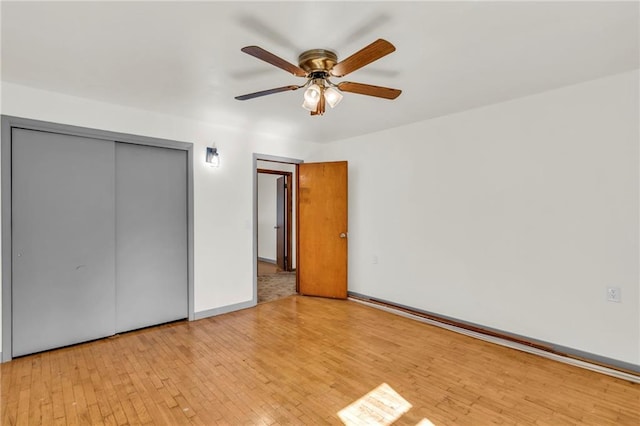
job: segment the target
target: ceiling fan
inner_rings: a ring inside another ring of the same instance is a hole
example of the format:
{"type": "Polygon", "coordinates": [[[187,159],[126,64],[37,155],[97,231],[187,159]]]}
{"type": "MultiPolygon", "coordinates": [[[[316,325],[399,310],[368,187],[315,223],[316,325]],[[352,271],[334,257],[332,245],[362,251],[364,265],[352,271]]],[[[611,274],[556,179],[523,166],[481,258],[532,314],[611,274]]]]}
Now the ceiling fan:
{"type": "Polygon", "coordinates": [[[238,100],[246,100],[277,93],[305,88],[303,108],[309,110],[312,115],[324,115],[326,102],[333,108],[341,101],[343,96],[340,92],[348,92],[394,100],[401,94],[401,90],[353,82],[345,81],[335,84],[328,79],[332,77],[343,77],[395,51],[395,47],[389,42],[383,39],[379,39],[338,63],[337,54],[329,50],[321,49],[307,50],[299,55],[297,66],[257,46],[246,46],[241,51],[289,72],[298,77],[302,77],[308,79],[303,85],[290,85],[243,95],[234,98],[238,100]]]}

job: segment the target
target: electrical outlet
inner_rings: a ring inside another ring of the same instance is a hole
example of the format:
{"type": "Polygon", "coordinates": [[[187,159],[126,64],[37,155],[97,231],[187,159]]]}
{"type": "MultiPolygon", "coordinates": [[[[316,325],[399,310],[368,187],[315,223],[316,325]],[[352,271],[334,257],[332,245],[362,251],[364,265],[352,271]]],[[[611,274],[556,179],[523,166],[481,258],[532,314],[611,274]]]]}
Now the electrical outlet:
{"type": "Polygon", "coordinates": [[[377,255],[373,255],[372,258],[372,264],[377,264],[379,263],[379,259],[377,255]]]}
{"type": "Polygon", "coordinates": [[[618,287],[607,287],[607,301],[619,303],[621,302],[621,289],[618,287]]]}

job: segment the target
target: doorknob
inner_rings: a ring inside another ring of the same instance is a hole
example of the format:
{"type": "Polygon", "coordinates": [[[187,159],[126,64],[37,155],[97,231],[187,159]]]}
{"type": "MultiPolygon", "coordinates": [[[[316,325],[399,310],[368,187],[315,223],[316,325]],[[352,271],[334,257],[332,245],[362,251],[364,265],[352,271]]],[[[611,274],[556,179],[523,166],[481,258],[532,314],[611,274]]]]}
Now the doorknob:
{"type": "Polygon", "coordinates": [[[343,233],[345,232],[339,234],[340,238],[347,238],[347,233],[343,233]]]}
{"type": "Polygon", "coordinates": [[[274,229],[278,229],[281,227],[279,226],[274,226],[274,229]]]}

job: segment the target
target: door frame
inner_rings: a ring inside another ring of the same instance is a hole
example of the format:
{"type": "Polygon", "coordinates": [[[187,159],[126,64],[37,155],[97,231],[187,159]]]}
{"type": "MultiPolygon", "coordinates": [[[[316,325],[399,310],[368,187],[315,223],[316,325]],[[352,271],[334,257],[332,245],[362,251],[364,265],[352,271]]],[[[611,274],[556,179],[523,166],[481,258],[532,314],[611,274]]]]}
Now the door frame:
{"type": "MultiPolygon", "coordinates": [[[[304,161],[300,159],[257,153],[253,153],[252,170],[251,169],[253,184],[253,256],[252,260],[253,268],[253,296],[251,305],[253,306],[257,305],[257,270],[258,248],[258,201],[257,197],[258,193],[258,160],[297,165],[303,163],[304,161]]],[[[283,172],[275,172],[280,174],[283,172]]]]}
{"type": "Polygon", "coordinates": [[[286,271],[293,271],[292,264],[292,215],[293,211],[292,194],[292,181],[293,173],[291,172],[263,169],[257,168],[257,174],[268,174],[281,176],[285,177],[286,190],[285,191],[286,195],[285,218],[285,240],[286,248],[285,252],[286,260],[286,271]]]}
{"type": "Polygon", "coordinates": [[[12,173],[12,128],[16,128],[85,137],[102,140],[181,150],[187,152],[187,247],[188,317],[189,321],[195,320],[194,305],[194,243],[193,184],[193,143],[128,134],[36,120],[6,115],[1,115],[1,137],[0,150],[1,226],[2,236],[1,243],[2,281],[1,285],[2,303],[2,351],[1,362],[11,361],[12,357],[12,257],[11,253],[12,249],[12,185],[11,181],[12,173]]]}

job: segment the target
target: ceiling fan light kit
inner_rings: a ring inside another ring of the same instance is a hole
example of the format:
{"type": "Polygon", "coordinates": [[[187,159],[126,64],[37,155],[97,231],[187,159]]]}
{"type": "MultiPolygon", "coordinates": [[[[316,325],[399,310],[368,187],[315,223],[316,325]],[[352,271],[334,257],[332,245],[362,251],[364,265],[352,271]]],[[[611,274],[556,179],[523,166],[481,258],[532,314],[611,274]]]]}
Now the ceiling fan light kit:
{"type": "Polygon", "coordinates": [[[386,40],[379,39],[339,63],[336,53],[325,49],[314,49],[305,51],[298,56],[298,67],[257,46],[246,46],[241,51],[289,72],[295,76],[307,78],[306,84],[298,85],[290,85],[234,97],[238,100],[246,100],[271,94],[306,88],[302,107],[310,112],[312,116],[324,114],[326,104],[333,108],[339,104],[343,97],[342,92],[348,92],[388,99],[395,99],[401,94],[401,90],[352,82],[342,82],[336,85],[328,78],[333,77],[340,78],[395,51],[395,47],[386,40]]]}
{"type": "Polygon", "coordinates": [[[343,96],[339,91],[332,87],[327,87],[324,92],[324,96],[326,101],[330,106],[332,108],[333,108],[342,100],[343,96]]]}

